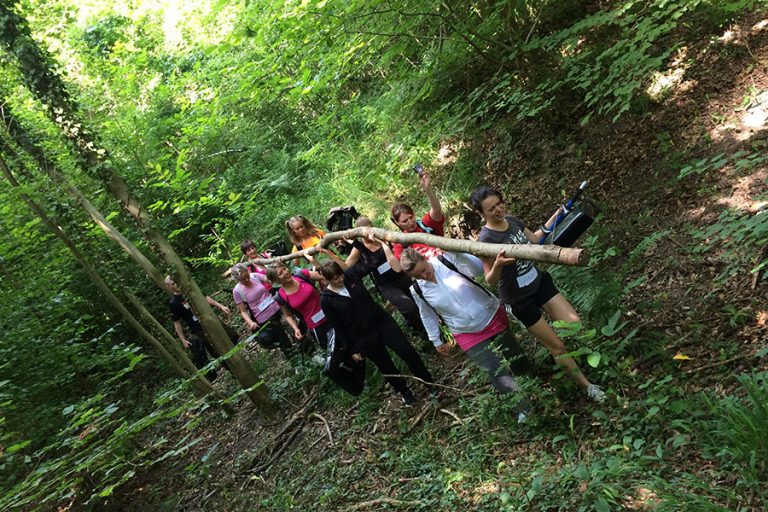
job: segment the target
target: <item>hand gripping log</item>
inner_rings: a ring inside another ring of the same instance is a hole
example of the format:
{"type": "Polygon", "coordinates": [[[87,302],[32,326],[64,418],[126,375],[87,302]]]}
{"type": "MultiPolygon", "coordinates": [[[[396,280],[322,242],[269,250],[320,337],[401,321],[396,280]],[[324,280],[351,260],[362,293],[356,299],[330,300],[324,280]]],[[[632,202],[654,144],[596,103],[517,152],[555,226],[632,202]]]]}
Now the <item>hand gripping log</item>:
{"type": "MultiPolygon", "coordinates": [[[[585,249],[561,247],[552,245],[518,244],[493,244],[469,240],[448,238],[424,233],[405,233],[385,230],[381,228],[360,227],[343,231],[328,233],[324,236],[319,244],[320,247],[326,247],[333,242],[344,239],[350,240],[355,238],[366,237],[370,234],[381,240],[405,244],[424,244],[441,249],[445,251],[469,253],[484,259],[494,259],[502,247],[505,252],[505,256],[532,261],[574,266],[586,266],[589,261],[589,254],[585,249]]],[[[291,254],[277,257],[251,260],[248,262],[263,265],[280,261],[286,261],[308,255],[313,255],[319,252],[317,246],[291,254]]]]}

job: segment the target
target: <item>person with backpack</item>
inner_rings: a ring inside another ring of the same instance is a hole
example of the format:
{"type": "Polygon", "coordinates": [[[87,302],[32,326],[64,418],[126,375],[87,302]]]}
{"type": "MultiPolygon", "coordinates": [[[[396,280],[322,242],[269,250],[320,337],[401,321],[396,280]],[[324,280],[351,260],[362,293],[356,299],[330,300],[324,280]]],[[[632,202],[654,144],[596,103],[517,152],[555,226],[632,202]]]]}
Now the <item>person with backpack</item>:
{"type": "MultiPolygon", "coordinates": [[[[317,227],[303,215],[297,215],[290,218],[285,224],[286,231],[290,240],[293,245],[291,253],[295,253],[316,246],[325,234],[323,230],[317,227]]],[[[305,257],[310,263],[315,264],[315,258],[312,256],[305,257]]]]}
{"type": "MultiPolygon", "coordinates": [[[[584,391],[591,400],[602,403],[605,399],[605,392],[597,385],[590,382],[581,371],[572,357],[566,355],[568,351],[561,339],[543,316],[542,312],[546,312],[551,319],[572,322],[580,322],[580,318],[572,306],[558,290],[549,274],[541,271],[530,261],[506,257],[502,249],[494,260],[483,259],[485,279],[488,284],[497,287],[502,302],[510,307],[511,312],[537,340],[544,345],[563,369],[584,391]]],[[[527,228],[521,219],[508,215],[501,193],[494,189],[485,186],[477,188],[470,196],[470,205],[485,221],[478,238],[481,242],[501,244],[516,244],[539,243],[546,231],[551,229],[555,215],[534,232],[527,228]]]]}
{"type": "MultiPolygon", "coordinates": [[[[488,374],[491,383],[497,391],[503,394],[520,391],[514,375],[527,373],[528,361],[522,349],[511,333],[506,312],[500,300],[469,276],[476,268],[473,261],[460,253],[445,253],[427,258],[411,247],[403,251],[400,261],[403,270],[414,279],[411,291],[431,341],[439,353],[446,357],[449,353],[449,347],[442,342],[440,335],[440,321],[448,328],[461,349],[488,374]],[[509,360],[509,369],[505,366],[502,356],[509,360]],[[501,356],[496,350],[498,346],[501,356]]],[[[527,414],[528,402],[525,398],[518,407],[518,421],[524,421],[527,414]]]]}
{"type": "Polygon", "coordinates": [[[278,302],[303,321],[306,328],[306,335],[311,335],[327,355],[323,372],[329,379],[354,396],[358,396],[362,391],[364,384],[364,375],[365,367],[360,354],[354,352],[341,340],[337,339],[335,331],[320,306],[320,293],[313,283],[323,279],[319,273],[302,268],[292,275],[285,264],[278,262],[268,266],[267,277],[276,285],[280,286],[275,297],[278,302]]]}
{"type": "MultiPolygon", "coordinates": [[[[413,208],[409,204],[397,203],[391,207],[391,220],[403,233],[425,233],[443,236],[445,219],[440,201],[430,185],[430,177],[428,171],[417,165],[420,184],[430,203],[430,210],[420,219],[416,218],[413,208]]],[[[423,244],[410,244],[414,249],[426,256],[439,253],[439,249],[423,244]]],[[[395,257],[399,259],[405,247],[403,244],[396,243],[392,246],[395,257]]]]}
{"type": "MultiPolygon", "coordinates": [[[[393,254],[388,242],[383,242],[374,238],[357,238],[352,243],[352,249],[345,262],[349,269],[359,263],[363,275],[369,275],[380,292],[402,315],[409,327],[425,339],[427,335],[416,305],[409,290],[412,283],[410,277],[401,271],[399,263],[396,259],[389,258],[387,254],[393,254]]],[[[354,227],[373,227],[372,223],[368,217],[358,217],[354,227]]]]}
{"type": "Polygon", "coordinates": [[[278,346],[288,360],[293,359],[295,350],[282,327],[281,316],[291,328],[295,337],[299,339],[303,336],[296,321],[285,307],[281,307],[264,284],[267,279],[265,275],[256,273],[249,273],[245,264],[239,263],[232,267],[231,275],[237,282],[233,290],[233,298],[246,326],[250,331],[257,332],[257,342],[265,348],[272,349],[278,346]]]}
{"type": "Polygon", "coordinates": [[[392,317],[376,303],[366,289],[357,266],[344,270],[336,260],[320,264],[318,270],[328,283],[327,287],[321,294],[321,307],[329,322],[333,326],[337,337],[354,352],[359,352],[377,366],[389,384],[400,393],[404,404],[411,405],[415,400],[413,393],[393,362],[387,350],[391,349],[403,360],[414,375],[428,385],[433,383],[433,378],[423,361],[392,317]]]}

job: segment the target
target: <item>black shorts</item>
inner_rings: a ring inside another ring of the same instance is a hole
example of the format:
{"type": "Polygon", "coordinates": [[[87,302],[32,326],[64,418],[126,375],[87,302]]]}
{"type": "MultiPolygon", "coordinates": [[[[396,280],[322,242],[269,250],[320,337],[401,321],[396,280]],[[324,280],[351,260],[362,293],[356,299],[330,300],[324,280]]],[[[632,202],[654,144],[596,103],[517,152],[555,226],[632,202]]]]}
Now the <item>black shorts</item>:
{"type": "Polygon", "coordinates": [[[508,305],[511,312],[528,329],[540,320],[542,316],[542,312],[541,307],[559,293],[550,275],[546,272],[542,272],[542,277],[536,290],[532,293],[513,304],[508,305]]]}

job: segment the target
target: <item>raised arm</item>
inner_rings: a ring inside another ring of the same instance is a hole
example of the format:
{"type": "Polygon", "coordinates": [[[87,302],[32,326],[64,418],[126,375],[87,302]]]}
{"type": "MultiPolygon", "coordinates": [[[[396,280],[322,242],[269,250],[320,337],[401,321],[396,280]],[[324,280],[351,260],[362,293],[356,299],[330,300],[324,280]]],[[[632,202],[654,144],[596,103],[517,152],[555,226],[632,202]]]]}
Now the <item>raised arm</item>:
{"type": "Polygon", "coordinates": [[[443,212],[439,199],[430,185],[430,179],[428,171],[424,170],[422,173],[420,181],[422,188],[428,198],[430,205],[429,215],[434,221],[439,222],[444,219],[443,212]]]}
{"type": "Polygon", "coordinates": [[[345,261],[347,268],[349,268],[353,266],[358,262],[360,258],[360,254],[357,248],[353,248],[348,256],[345,261]]]}
{"type": "Polygon", "coordinates": [[[394,254],[391,248],[388,243],[384,241],[377,240],[381,245],[382,249],[389,264],[392,270],[399,273],[402,272],[402,268],[400,262],[394,254]]]}
{"type": "Polygon", "coordinates": [[[326,248],[318,247],[318,251],[328,256],[332,260],[336,262],[343,270],[347,270],[349,268],[346,262],[340,258],[336,253],[326,248]]]}
{"type": "Polygon", "coordinates": [[[516,258],[509,258],[504,255],[504,251],[502,248],[497,255],[494,261],[490,262],[489,260],[483,259],[483,267],[485,274],[485,279],[489,286],[496,286],[500,279],[503,267],[512,264],[516,263],[516,258]]]}
{"type": "Polygon", "coordinates": [[[529,241],[533,243],[539,243],[554,229],[557,216],[562,212],[563,208],[561,205],[546,222],[535,231],[531,232],[527,227],[524,232],[529,241]]]}

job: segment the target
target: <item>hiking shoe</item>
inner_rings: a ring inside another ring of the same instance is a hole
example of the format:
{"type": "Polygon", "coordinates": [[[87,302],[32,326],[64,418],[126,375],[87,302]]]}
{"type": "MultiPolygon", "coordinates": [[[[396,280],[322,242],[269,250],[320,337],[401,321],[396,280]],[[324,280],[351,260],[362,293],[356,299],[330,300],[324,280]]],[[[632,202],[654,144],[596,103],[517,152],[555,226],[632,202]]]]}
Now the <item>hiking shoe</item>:
{"type": "Polygon", "coordinates": [[[528,414],[524,411],[522,411],[517,414],[517,423],[520,424],[527,422],[528,418],[528,414]]]}
{"type": "Polygon", "coordinates": [[[589,398],[593,401],[599,403],[603,403],[607,398],[605,393],[598,385],[594,384],[589,384],[586,389],[586,393],[589,398]]]}
{"type": "Polygon", "coordinates": [[[412,392],[409,391],[401,395],[401,399],[404,405],[404,406],[408,407],[412,406],[415,402],[415,400],[414,396],[412,392]]]}

